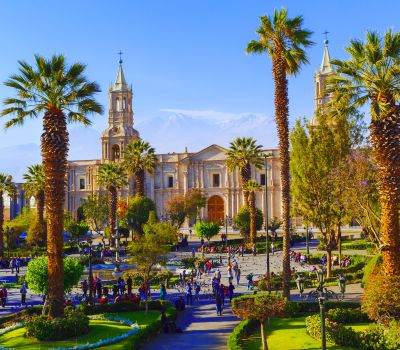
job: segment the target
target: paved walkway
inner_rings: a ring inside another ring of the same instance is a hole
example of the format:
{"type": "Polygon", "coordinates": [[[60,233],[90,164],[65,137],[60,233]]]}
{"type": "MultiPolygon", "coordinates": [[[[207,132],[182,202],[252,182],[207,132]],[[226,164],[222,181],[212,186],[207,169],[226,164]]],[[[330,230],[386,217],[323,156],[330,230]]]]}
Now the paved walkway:
{"type": "Polygon", "coordinates": [[[234,327],[241,321],[232,314],[229,303],[226,303],[222,316],[216,316],[215,302],[203,301],[199,306],[188,307],[178,318],[177,323],[178,327],[183,328],[183,333],[167,334],[162,334],[148,343],[142,348],[145,350],[180,349],[201,350],[199,349],[215,350],[226,349],[227,340],[234,327]]]}

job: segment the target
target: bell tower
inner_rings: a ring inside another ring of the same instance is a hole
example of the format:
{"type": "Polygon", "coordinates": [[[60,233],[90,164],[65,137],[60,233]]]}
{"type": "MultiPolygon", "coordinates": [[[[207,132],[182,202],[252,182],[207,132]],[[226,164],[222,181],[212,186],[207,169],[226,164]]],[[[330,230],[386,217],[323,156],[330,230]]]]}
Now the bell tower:
{"type": "MultiPolygon", "coordinates": [[[[132,98],[133,94],[132,89],[126,82],[122,65],[123,62],[120,56],[116,80],[109,90],[109,108],[108,127],[103,133],[101,138],[102,148],[102,163],[113,161],[116,161],[121,158],[127,143],[136,140],[140,138],[139,132],[133,128],[134,118],[134,114],[132,108],[132,98]]],[[[119,54],[122,55],[121,51],[119,54]]]]}

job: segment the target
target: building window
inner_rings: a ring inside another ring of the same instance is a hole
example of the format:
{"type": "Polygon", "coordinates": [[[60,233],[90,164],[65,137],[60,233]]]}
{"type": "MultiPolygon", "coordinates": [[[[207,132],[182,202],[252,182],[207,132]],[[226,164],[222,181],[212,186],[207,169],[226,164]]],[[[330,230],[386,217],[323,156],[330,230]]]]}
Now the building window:
{"type": "Polygon", "coordinates": [[[174,186],[173,181],[173,176],[168,176],[168,188],[172,188],[174,187],[173,184],[174,186]]]}
{"type": "Polygon", "coordinates": [[[121,110],[121,102],[119,98],[117,98],[116,101],[116,110],[119,111],[121,110]]]}
{"type": "Polygon", "coordinates": [[[127,98],[123,97],[122,102],[122,110],[125,110],[126,108],[126,99],[127,98]]]}
{"type": "Polygon", "coordinates": [[[213,187],[220,187],[220,174],[213,174],[212,180],[213,187]]]}
{"type": "Polygon", "coordinates": [[[84,178],[80,178],[79,181],[79,188],[80,190],[84,190],[85,188],[85,180],[84,178]]]}
{"type": "Polygon", "coordinates": [[[260,184],[261,186],[265,186],[266,184],[266,176],[265,174],[261,174],[260,177],[260,184]]]}

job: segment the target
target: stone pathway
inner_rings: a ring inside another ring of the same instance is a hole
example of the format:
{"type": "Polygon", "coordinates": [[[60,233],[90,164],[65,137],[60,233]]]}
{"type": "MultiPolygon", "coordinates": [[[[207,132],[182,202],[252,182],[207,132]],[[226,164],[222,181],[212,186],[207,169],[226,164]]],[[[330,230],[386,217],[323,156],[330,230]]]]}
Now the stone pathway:
{"type": "Polygon", "coordinates": [[[234,327],[241,321],[232,314],[229,303],[226,303],[222,316],[216,316],[215,302],[204,301],[198,306],[190,306],[178,317],[177,326],[183,329],[183,333],[169,334],[161,334],[143,347],[144,350],[180,349],[201,350],[201,349],[214,350],[226,349],[227,340],[234,327]]]}

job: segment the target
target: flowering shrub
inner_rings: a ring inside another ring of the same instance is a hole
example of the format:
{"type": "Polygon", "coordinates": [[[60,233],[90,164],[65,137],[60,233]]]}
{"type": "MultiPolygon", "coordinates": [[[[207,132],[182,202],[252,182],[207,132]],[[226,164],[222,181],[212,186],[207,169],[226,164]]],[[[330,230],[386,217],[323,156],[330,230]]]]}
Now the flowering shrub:
{"type": "MultiPolygon", "coordinates": [[[[353,347],[357,346],[359,343],[359,337],[358,333],[354,331],[351,327],[347,328],[342,323],[331,321],[327,318],[325,319],[326,337],[327,342],[339,345],[353,347]]],[[[321,339],[321,322],[320,315],[314,315],[306,318],[306,326],[307,334],[316,339],[321,339]]]]}

